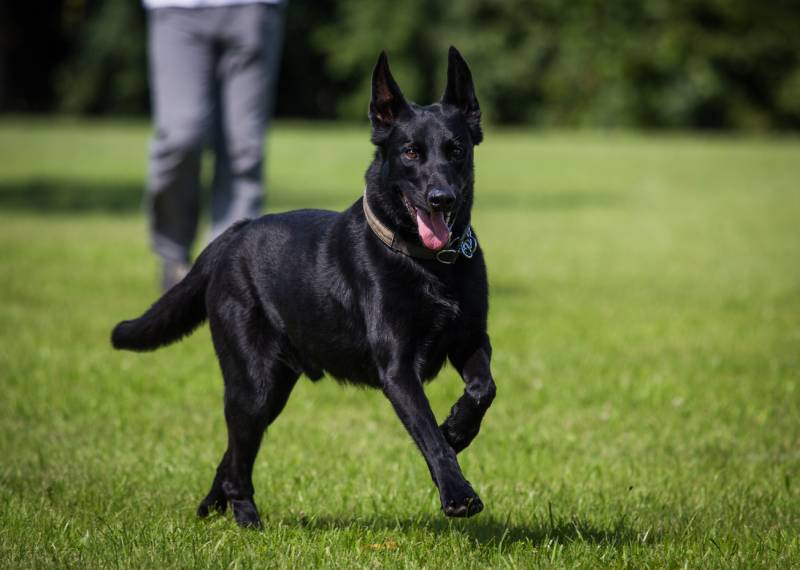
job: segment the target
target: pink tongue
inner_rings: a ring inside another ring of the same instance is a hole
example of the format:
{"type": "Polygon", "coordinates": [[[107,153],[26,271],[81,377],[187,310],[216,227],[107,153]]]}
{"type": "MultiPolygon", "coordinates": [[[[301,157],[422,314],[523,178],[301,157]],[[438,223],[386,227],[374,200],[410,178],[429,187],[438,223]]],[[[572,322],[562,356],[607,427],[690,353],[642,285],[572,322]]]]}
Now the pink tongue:
{"type": "Polygon", "coordinates": [[[449,230],[442,212],[434,212],[430,215],[417,208],[416,214],[419,234],[425,246],[429,249],[437,251],[446,246],[449,240],[449,230]]]}

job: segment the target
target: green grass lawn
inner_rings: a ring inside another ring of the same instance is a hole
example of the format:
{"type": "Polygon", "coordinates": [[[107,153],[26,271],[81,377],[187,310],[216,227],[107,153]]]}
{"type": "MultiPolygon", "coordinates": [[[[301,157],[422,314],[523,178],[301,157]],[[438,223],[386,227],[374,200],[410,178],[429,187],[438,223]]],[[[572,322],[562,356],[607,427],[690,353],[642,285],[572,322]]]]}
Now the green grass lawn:
{"type": "MultiPolygon", "coordinates": [[[[477,196],[473,219],[487,255],[491,288],[490,330],[498,395],[478,438],[460,457],[463,469],[487,507],[474,519],[450,521],[443,516],[424,463],[381,393],[301,380],[285,411],[266,436],[255,470],[256,497],[266,526],[264,533],[239,530],[228,516],[198,522],[193,511],[208,488],[225,443],[221,382],[206,328],[182,344],[146,356],[112,351],[107,338],[115,321],[139,314],[157,296],[156,264],[148,249],[141,200],[148,129],[143,123],[82,123],[4,120],[0,129],[0,567],[421,567],[434,568],[562,566],[789,568],[800,560],[800,140],[489,131],[477,154],[477,196]]],[[[359,196],[371,151],[366,127],[279,125],[269,147],[269,210],[314,206],[343,209],[359,196]]],[[[443,417],[462,390],[458,377],[449,368],[427,390],[437,416],[443,417]]]]}

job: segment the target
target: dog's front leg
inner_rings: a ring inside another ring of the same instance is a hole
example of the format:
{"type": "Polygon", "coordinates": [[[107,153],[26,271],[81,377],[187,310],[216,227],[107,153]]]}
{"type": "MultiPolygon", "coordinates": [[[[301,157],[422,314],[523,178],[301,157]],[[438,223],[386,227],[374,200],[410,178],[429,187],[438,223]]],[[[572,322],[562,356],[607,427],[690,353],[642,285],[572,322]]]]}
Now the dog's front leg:
{"type": "Polygon", "coordinates": [[[465,449],[478,434],[483,417],[494,399],[496,392],[496,388],[490,370],[491,347],[487,338],[478,344],[477,348],[464,350],[459,347],[450,356],[451,360],[461,376],[465,383],[465,389],[463,394],[453,406],[448,417],[442,425],[441,430],[445,438],[456,453],[465,449]]]}
{"type": "Polygon", "coordinates": [[[399,367],[389,365],[381,374],[382,387],[400,419],[422,453],[427,463],[433,479],[439,490],[443,512],[448,516],[457,517],[468,517],[478,513],[484,508],[482,502],[462,473],[454,451],[445,439],[437,423],[420,381],[413,373],[405,372],[399,367]]]}

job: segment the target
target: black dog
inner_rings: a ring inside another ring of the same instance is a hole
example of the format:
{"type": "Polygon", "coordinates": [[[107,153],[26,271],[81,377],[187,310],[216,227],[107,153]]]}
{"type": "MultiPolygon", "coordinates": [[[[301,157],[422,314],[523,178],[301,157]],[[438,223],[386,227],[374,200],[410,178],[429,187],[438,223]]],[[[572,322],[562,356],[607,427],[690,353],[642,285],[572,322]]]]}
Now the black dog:
{"type": "Polygon", "coordinates": [[[280,413],[301,373],[317,381],[326,372],[339,379],[382,389],[423,455],[439,492],[444,514],[456,517],[471,516],[483,510],[483,504],[462,473],[455,455],[471,443],[496,392],[490,369],[491,346],[486,332],[488,296],[485,263],[470,223],[473,194],[473,146],[481,142],[480,112],[468,66],[456,49],[450,47],[447,87],[440,103],[424,107],[407,103],[391,75],[385,54],[381,54],[374,70],[369,114],[376,153],[366,175],[365,196],[343,213],[317,210],[295,211],[237,223],[205,249],[188,275],[138,319],[118,324],[111,335],[114,347],[146,352],[179,340],[208,318],[225,385],[224,411],[228,428],[228,447],[218,467],[210,492],[197,509],[200,517],[231,504],[236,521],[243,526],[260,526],[251,475],[264,430],[280,413]],[[448,357],[462,377],[466,388],[443,424],[438,426],[422,387],[424,381],[434,378],[448,357]]]}

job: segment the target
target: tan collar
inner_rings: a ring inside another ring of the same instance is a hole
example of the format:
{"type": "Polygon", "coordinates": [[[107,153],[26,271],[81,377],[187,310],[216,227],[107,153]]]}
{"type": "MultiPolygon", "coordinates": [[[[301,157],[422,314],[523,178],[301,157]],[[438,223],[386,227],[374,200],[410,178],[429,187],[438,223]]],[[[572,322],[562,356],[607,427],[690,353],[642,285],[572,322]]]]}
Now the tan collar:
{"type": "Polygon", "coordinates": [[[367,222],[373,232],[386,246],[395,251],[411,257],[430,260],[434,259],[445,264],[454,264],[460,255],[470,259],[477,248],[477,242],[472,233],[469,224],[463,234],[458,238],[450,240],[447,246],[442,250],[434,251],[419,245],[407,242],[398,237],[397,234],[380,222],[368,204],[366,190],[363,197],[363,208],[367,222]]]}

